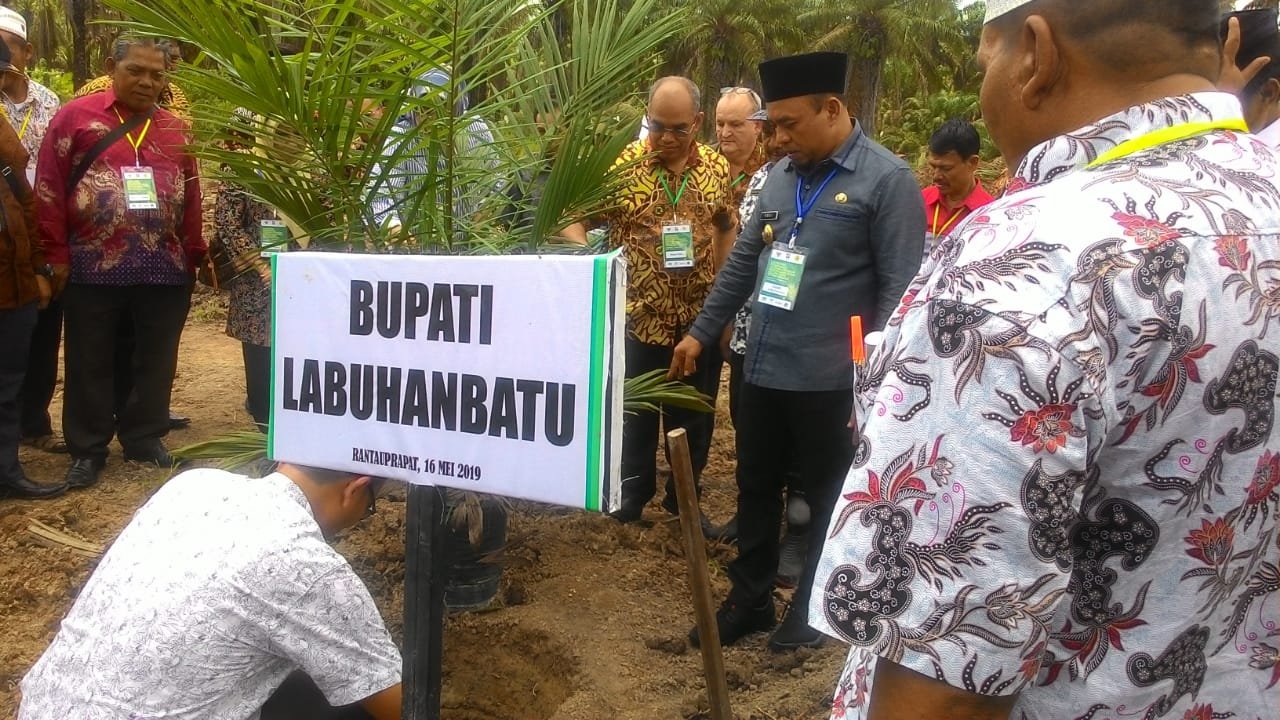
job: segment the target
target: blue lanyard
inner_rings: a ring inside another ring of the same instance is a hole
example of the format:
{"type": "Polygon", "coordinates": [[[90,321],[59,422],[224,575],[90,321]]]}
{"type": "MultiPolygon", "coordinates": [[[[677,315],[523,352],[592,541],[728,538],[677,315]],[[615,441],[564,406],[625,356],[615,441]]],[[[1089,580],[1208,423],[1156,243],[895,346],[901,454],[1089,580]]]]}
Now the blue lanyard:
{"type": "Polygon", "coordinates": [[[796,219],[788,242],[789,246],[794,247],[800,228],[805,218],[816,204],[823,191],[839,170],[839,167],[834,167],[816,189],[806,200],[802,194],[803,182],[797,177],[796,192],[796,219]]]}

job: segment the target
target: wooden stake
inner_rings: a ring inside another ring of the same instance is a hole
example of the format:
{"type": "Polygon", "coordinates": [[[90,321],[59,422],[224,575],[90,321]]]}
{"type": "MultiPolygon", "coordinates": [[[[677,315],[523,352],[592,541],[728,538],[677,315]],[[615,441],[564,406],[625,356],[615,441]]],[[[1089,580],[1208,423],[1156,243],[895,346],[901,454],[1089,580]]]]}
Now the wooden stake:
{"type": "Polygon", "coordinates": [[[668,446],[680,513],[680,521],[698,630],[712,720],[733,720],[722,654],[711,591],[701,519],[686,432],[683,428],[667,433],[668,446]]]}
{"type": "Polygon", "coordinates": [[[431,486],[409,485],[406,518],[405,594],[404,603],[403,692],[402,717],[406,720],[440,720],[442,664],[442,640],[445,616],[444,593],[446,579],[445,528],[443,517],[444,498],[441,489],[431,486]]]}

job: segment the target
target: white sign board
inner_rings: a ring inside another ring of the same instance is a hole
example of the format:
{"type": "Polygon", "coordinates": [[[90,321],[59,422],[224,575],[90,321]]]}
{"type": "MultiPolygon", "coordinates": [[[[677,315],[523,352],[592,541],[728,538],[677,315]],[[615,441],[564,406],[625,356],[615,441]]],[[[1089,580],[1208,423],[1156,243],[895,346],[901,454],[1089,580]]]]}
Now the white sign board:
{"type": "Polygon", "coordinates": [[[603,511],[617,508],[622,425],[624,270],[619,255],[474,257],[398,256],[307,252],[274,255],[272,412],[268,452],[272,459],[603,511]]]}

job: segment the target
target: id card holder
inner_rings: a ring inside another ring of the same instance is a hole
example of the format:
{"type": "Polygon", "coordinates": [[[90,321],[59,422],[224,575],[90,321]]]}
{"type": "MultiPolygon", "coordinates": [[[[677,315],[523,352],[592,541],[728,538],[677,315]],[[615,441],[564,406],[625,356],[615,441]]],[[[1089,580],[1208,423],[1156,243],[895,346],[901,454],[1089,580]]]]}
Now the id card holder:
{"type": "Polygon", "coordinates": [[[153,168],[149,167],[136,166],[134,167],[125,167],[121,170],[125,195],[126,209],[131,211],[152,210],[158,209],[158,198],[153,168]]]}
{"type": "Polygon", "coordinates": [[[287,251],[289,239],[287,229],[283,221],[276,219],[262,219],[259,223],[259,244],[261,248],[261,257],[268,257],[277,253],[287,251]]]}
{"type": "Polygon", "coordinates": [[[757,301],[763,304],[789,311],[793,310],[798,294],[806,260],[806,249],[797,247],[772,246],[757,301]]]}
{"type": "Polygon", "coordinates": [[[665,270],[693,268],[695,264],[693,237],[691,224],[677,223],[662,226],[661,239],[663,258],[663,266],[665,270]]]}

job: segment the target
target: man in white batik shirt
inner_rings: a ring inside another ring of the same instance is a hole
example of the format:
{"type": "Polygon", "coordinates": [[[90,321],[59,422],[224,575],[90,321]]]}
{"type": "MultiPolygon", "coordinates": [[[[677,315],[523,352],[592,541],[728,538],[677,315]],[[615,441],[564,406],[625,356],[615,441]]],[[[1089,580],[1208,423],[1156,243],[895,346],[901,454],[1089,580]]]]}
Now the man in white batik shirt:
{"type": "Polygon", "coordinates": [[[1274,152],[1247,134],[1236,97],[1213,91],[1218,72],[1217,3],[1210,0],[1006,0],[990,3],[978,56],[986,71],[981,102],[992,136],[1017,171],[1006,195],[970,218],[933,253],[900,305],[856,390],[862,431],[856,457],[837,503],[813,589],[810,618],[823,631],[853,645],[834,697],[833,719],[1148,720],[1274,719],[1280,703],[1280,532],[1280,439],[1273,434],[1280,355],[1280,169],[1274,152]]]}
{"type": "Polygon", "coordinates": [[[137,513],[99,563],[47,651],[22,681],[19,720],[120,720],[161,717],[176,720],[240,720],[257,718],[264,702],[293,670],[305,671],[334,706],[360,702],[376,720],[400,717],[401,659],[365,586],[325,538],[371,514],[379,481],[370,477],[283,464],[275,474],[257,480],[213,469],[191,470],[171,479],[137,513]]]}

